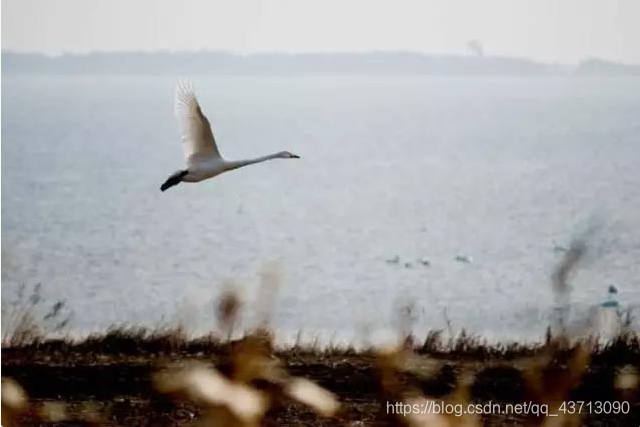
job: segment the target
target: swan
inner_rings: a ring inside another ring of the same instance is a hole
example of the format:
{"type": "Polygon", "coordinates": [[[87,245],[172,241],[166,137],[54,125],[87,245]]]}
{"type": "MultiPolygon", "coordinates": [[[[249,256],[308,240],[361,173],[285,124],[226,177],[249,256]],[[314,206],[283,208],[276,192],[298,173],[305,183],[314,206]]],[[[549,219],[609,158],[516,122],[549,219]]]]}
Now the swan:
{"type": "Polygon", "coordinates": [[[417,262],[423,265],[424,266],[430,266],[431,264],[429,260],[425,258],[420,258],[422,259],[417,259],[417,262]]]}
{"type": "Polygon", "coordinates": [[[396,256],[390,259],[387,259],[385,262],[388,264],[398,264],[400,260],[400,258],[397,254],[396,256]]]}
{"type": "Polygon", "coordinates": [[[217,147],[209,121],[202,112],[191,83],[177,83],[176,87],[174,107],[180,130],[181,143],[186,161],[186,167],[169,176],[160,188],[162,192],[182,182],[199,182],[216,176],[228,171],[273,159],[296,159],[300,157],[285,150],[274,154],[245,160],[227,160],[222,157],[217,147]]]}
{"type": "Polygon", "coordinates": [[[557,253],[564,253],[568,252],[568,251],[567,247],[557,244],[555,240],[553,240],[553,251],[557,253]]]}
{"type": "Polygon", "coordinates": [[[473,258],[469,256],[463,255],[457,255],[455,258],[456,261],[464,263],[471,263],[473,262],[473,258]]]}

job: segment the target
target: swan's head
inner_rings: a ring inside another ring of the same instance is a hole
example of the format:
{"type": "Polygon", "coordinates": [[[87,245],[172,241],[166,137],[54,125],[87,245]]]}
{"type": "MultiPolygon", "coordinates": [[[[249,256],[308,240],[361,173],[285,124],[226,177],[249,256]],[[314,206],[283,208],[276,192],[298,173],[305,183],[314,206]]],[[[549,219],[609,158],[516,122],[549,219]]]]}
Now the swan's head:
{"type": "Polygon", "coordinates": [[[297,159],[301,157],[288,151],[283,151],[277,154],[279,158],[290,159],[297,159]]]}

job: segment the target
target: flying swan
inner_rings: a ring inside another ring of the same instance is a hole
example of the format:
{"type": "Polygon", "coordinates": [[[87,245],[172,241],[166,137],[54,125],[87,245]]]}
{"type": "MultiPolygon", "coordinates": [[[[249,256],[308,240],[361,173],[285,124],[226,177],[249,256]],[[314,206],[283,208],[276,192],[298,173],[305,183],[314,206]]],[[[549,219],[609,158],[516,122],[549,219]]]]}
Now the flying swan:
{"type": "Polygon", "coordinates": [[[299,156],[286,151],[247,160],[226,160],[221,156],[217,147],[209,121],[202,112],[192,87],[191,83],[177,83],[175,97],[175,112],[180,128],[181,143],[186,161],[186,168],[178,171],[167,178],[160,188],[163,192],[169,188],[183,182],[199,182],[220,175],[221,173],[249,165],[279,158],[286,159],[299,158],[299,156]]]}

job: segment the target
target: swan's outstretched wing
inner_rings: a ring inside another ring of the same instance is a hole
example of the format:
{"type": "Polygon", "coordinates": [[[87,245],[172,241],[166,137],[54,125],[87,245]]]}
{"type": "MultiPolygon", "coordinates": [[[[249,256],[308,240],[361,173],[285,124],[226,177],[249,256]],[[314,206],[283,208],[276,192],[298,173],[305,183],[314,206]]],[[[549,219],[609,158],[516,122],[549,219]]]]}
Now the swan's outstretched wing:
{"type": "Polygon", "coordinates": [[[212,131],[210,124],[206,117],[202,112],[192,87],[191,83],[178,83],[176,87],[175,98],[175,113],[179,124],[182,147],[186,159],[189,160],[193,155],[213,157],[220,157],[212,131]]]}

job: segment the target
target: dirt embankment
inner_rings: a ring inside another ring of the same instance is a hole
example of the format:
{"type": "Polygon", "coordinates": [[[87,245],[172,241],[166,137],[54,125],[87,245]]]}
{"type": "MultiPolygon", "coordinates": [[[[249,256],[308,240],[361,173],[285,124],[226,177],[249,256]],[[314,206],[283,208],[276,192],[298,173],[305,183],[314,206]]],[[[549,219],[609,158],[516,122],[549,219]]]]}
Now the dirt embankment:
{"type": "MultiPolygon", "coordinates": [[[[562,349],[549,345],[533,349],[491,349],[478,346],[457,346],[449,350],[419,349],[383,355],[372,351],[359,353],[349,349],[318,351],[295,348],[284,351],[269,351],[260,354],[288,377],[303,377],[332,392],[341,408],[329,417],[323,417],[307,406],[278,393],[277,379],[257,377],[246,383],[270,396],[270,406],[260,425],[413,425],[406,418],[393,415],[387,405],[417,397],[462,404],[494,402],[501,405],[531,402],[551,404],[564,400],[592,402],[629,402],[629,413],[599,414],[593,409],[570,419],[574,424],[628,426],[640,419],[640,401],[637,383],[637,369],[640,364],[638,341],[635,337],[618,341],[598,350],[577,346],[562,349]],[[625,371],[627,386],[620,386],[625,371]]],[[[29,406],[14,419],[14,425],[99,425],[154,426],[192,425],[207,411],[197,402],[159,393],[153,376],[165,367],[189,360],[195,360],[214,368],[224,376],[233,378],[239,363],[247,363],[247,357],[232,345],[197,343],[186,344],[139,342],[113,337],[73,345],[61,342],[2,349],[2,376],[17,381],[29,397],[29,406]]],[[[494,414],[467,419],[468,425],[541,425],[545,418],[520,414],[498,415],[494,414]]],[[[451,426],[465,418],[449,417],[451,426]]]]}

